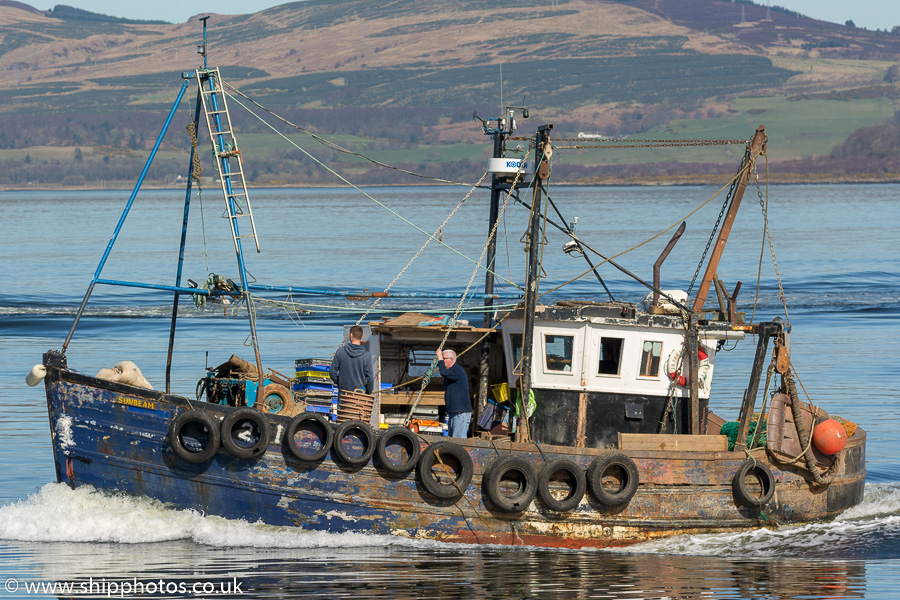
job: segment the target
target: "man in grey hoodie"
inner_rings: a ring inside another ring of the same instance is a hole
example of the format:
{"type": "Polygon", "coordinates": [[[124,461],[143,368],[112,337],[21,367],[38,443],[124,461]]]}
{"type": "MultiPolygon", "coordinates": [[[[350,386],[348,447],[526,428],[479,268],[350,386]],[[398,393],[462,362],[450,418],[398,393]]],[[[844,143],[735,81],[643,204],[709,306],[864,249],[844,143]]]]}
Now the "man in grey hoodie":
{"type": "Polygon", "coordinates": [[[364,333],[362,327],[355,325],[350,329],[349,341],[338,349],[332,361],[330,376],[339,389],[352,391],[363,388],[367,394],[373,394],[374,388],[373,363],[369,352],[361,344],[364,333]]]}

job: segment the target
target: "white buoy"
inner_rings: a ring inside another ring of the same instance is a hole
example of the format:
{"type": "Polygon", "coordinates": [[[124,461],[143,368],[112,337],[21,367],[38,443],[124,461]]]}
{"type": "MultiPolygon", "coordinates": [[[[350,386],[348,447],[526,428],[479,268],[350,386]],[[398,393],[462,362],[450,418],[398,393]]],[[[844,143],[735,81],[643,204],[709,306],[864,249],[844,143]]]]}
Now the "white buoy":
{"type": "Polygon", "coordinates": [[[25,377],[27,385],[33,387],[39,384],[44,378],[46,374],[46,368],[41,364],[36,364],[25,377]]]}

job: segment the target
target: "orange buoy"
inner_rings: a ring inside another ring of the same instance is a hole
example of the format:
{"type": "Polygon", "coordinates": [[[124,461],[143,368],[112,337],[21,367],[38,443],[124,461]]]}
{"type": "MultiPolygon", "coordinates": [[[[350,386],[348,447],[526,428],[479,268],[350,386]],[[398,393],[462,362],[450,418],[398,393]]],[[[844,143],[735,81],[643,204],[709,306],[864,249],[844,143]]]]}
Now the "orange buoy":
{"type": "Polygon", "coordinates": [[[833,419],[829,418],[823,420],[816,425],[813,432],[813,442],[818,450],[825,454],[832,455],[836,454],[842,450],[847,442],[847,435],[844,426],[833,419]]]}

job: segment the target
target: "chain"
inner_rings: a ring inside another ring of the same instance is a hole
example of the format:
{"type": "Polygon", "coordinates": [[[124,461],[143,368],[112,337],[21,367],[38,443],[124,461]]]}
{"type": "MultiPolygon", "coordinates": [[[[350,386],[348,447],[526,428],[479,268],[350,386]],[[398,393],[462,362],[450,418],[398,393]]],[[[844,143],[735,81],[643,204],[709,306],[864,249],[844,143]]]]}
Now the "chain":
{"type": "MultiPolygon", "coordinates": [[[[767,208],[767,200],[764,200],[759,180],[759,174],[757,169],[756,176],[756,185],[760,204],[764,220],[764,232],[769,245],[779,289],[779,298],[782,303],[788,325],[790,324],[790,320],[786,303],[786,298],[775,253],[770,229],[768,225],[767,208]]],[[[767,180],[767,187],[766,196],[768,196],[768,177],[767,180]]],[[[768,164],[766,161],[767,169],[768,174],[768,164]]]]}
{"type": "Polygon", "coordinates": [[[712,230],[706,246],[703,252],[687,291],[689,297],[693,287],[707,256],[719,227],[722,219],[731,200],[736,187],[737,183],[740,178],[736,177],[732,181],[731,185],[721,208],[716,222],[712,230]]]}
{"type": "MultiPolygon", "coordinates": [[[[713,145],[746,145],[747,140],[726,139],[710,140],[637,139],[631,140],[619,138],[613,138],[606,140],[590,140],[590,144],[604,144],[600,145],[565,146],[555,145],[556,149],[590,149],[613,148],[646,147],[702,146],[713,145]],[[614,143],[621,145],[612,145],[614,143]]],[[[582,138],[556,138],[554,142],[566,141],[583,142],[582,138]]],[[[529,137],[511,137],[510,140],[521,141],[528,141],[529,137]]]]}
{"type": "Polygon", "coordinates": [[[554,148],[569,150],[598,150],[615,149],[646,148],[680,147],[695,146],[705,146],[741,143],[746,142],[735,140],[703,140],[675,142],[650,141],[646,143],[640,143],[617,145],[604,145],[600,146],[594,145],[558,145],[554,148]]]}
{"type": "Polygon", "coordinates": [[[198,141],[196,128],[194,123],[189,123],[186,128],[189,134],[191,141],[193,153],[193,157],[191,175],[190,175],[197,183],[199,190],[200,186],[200,177],[203,170],[201,160],[197,148],[198,141]]]}

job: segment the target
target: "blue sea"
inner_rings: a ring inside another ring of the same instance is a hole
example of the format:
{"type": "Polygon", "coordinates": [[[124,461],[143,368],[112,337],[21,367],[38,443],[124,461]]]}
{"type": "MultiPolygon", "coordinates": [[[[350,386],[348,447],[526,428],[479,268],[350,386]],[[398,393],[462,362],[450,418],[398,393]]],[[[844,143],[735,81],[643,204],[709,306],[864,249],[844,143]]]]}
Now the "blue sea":
{"type": "MultiPolygon", "coordinates": [[[[833,521],[732,534],[678,537],[613,551],[461,546],[377,536],[311,533],[177,510],[151,500],[56,484],[43,386],[27,388],[24,377],[47,349],[59,349],[128,199],[129,191],[0,191],[3,225],[0,300],[0,573],[2,597],[501,598],[695,599],[898,598],[900,586],[900,332],[900,185],[810,185],[749,188],[718,273],[730,290],[742,280],[739,308],[759,320],[788,319],[792,326],[792,358],[803,385],[816,404],[863,427],[868,433],[866,492],[863,503],[833,521]],[[773,245],[762,235],[765,205],[773,245]],[[775,264],[783,282],[786,310],[781,301],[775,264]],[[46,587],[68,582],[74,589],[46,587]]],[[[464,187],[252,190],[261,254],[245,245],[247,269],[257,283],[327,289],[382,291],[403,271],[392,291],[464,292],[486,239],[488,192],[476,189],[413,263],[409,261],[470,190],[464,187]]],[[[676,224],[715,195],[717,187],[550,187],[550,220],[577,223],[576,232],[590,245],[645,280],[671,233],[657,234],[676,224]]],[[[167,293],[98,285],[67,352],[70,367],[88,373],[132,359],[157,389],[163,389],[172,299],[167,293]]],[[[257,303],[262,364],[287,374],[298,357],[328,356],[342,341],[342,325],[356,322],[372,303],[337,297],[272,295],[257,303]]],[[[102,279],[174,284],[184,204],[184,190],[141,191],[102,270],[102,279]]],[[[181,300],[171,390],[191,398],[206,368],[236,354],[251,359],[246,312],[218,304],[199,309],[187,298],[181,300]]],[[[219,189],[208,189],[193,198],[183,276],[202,283],[211,272],[238,280],[234,250],[219,189]]],[[[688,289],[724,199],[723,192],[687,219],[687,230],[661,270],[664,289],[688,289]]],[[[523,238],[529,209],[509,201],[498,228],[498,291],[514,291],[524,278],[523,238]]],[[[750,337],[717,358],[712,408],[725,418],[736,418],[754,348],[750,337]]],[[[562,252],[563,235],[548,227],[541,290],[548,291],[587,271],[585,260],[562,252]]],[[[366,318],[374,319],[406,310],[454,312],[457,300],[383,300],[366,318]]],[[[590,273],[544,297],[545,303],[564,298],[607,299],[604,290],[590,273]]],[[[638,302],[646,290],[607,263],[599,271],[617,300],[638,302]]],[[[467,319],[480,321],[479,300],[463,303],[467,319]]],[[[483,286],[480,272],[471,287],[483,286]]]]}

